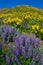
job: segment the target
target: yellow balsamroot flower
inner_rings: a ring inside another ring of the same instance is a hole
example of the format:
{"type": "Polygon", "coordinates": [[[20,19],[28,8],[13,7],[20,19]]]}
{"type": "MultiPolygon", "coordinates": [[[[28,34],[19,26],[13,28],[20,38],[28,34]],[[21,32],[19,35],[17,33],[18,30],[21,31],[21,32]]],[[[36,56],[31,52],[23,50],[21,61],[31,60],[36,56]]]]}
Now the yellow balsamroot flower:
{"type": "Polygon", "coordinates": [[[43,33],[43,29],[39,30],[43,33]]]}
{"type": "Polygon", "coordinates": [[[33,31],[35,28],[35,26],[32,26],[33,31]]]}
{"type": "Polygon", "coordinates": [[[39,30],[40,26],[39,28],[39,25],[33,25],[32,28],[34,31],[35,29],[39,30]]]}
{"type": "Polygon", "coordinates": [[[3,14],[0,14],[0,18],[4,17],[3,16],[3,14]]]}
{"type": "Polygon", "coordinates": [[[9,21],[10,23],[11,20],[10,16],[7,21],[9,21]]]}
{"type": "Polygon", "coordinates": [[[26,19],[31,18],[31,16],[30,15],[26,15],[25,18],[26,19]]]}
{"type": "Polygon", "coordinates": [[[4,14],[0,14],[0,18],[4,17],[13,16],[15,15],[10,13],[6,13],[4,14]]]}
{"type": "Polygon", "coordinates": [[[39,30],[39,25],[36,25],[37,30],[39,30]]]}
{"type": "Polygon", "coordinates": [[[15,23],[18,25],[21,23],[17,22],[15,23]]]}
{"type": "Polygon", "coordinates": [[[11,21],[14,21],[15,19],[16,18],[12,18],[11,21]]]}
{"type": "Polygon", "coordinates": [[[14,16],[11,20],[11,23],[17,21],[17,20],[14,16]]]}
{"type": "Polygon", "coordinates": [[[18,25],[22,23],[22,20],[17,17],[18,18],[12,17],[14,18],[9,17],[3,20],[4,25],[5,24],[12,23],[12,22],[16,22],[17,26],[18,25]]]}
{"type": "Polygon", "coordinates": [[[5,18],[3,21],[4,24],[7,24],[7,20],[5,18]]]}
{"type": "Polygon", "coordinates": [[[1,18],[2,18],[1,14],[0,17],[1,18]]]}
{"type": "Polygon", "coordinates": [[[16,22],[17,26],[18,25],[23,21],[17,17],[18,18],[12,18],[11,20],[12,22],[16,22]]]}
{"type": "Polygon", "coordinates": [[[17,24],[18,25],[22,23],[22,20],[21,19],[17,19],[16,25],[17,24]]]}
{"type": "Polygon", "coordinates": [[[0,14],[0,18],[8,16],[8,14],[0,14]]]}
{"type": "Polygon", "coordinates": [[[40,16],[39,19],[41,21],[43,21],[43,16],[40,16]]]}
{"type": "Polygon", "coordinates": [[[11,18],[10,17],[3,20],[4,25],[5,24],[9,23],[10,22],[11,24],[11,18]]]}

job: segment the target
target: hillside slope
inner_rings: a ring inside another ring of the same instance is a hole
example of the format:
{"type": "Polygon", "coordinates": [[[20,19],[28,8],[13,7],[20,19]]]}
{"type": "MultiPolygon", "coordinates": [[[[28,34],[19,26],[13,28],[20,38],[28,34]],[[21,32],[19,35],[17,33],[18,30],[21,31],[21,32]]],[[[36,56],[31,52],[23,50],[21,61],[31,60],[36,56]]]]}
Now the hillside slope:
{"type": "MultiPolygon", "coordinates": [[[[0,26],[1,24],[7,24],[7,25],[10,25],[11,24],[12,26],[15,26],[20,29],[22,27],[25,28],[25,32],[27,33],[28,30],[28,34],[29,32],[34,32],[36,34],[36,36],[38,36],[39,38],[43,39],[43,10],[42,9],[38,9],[38,8],[30,7],[30,6],[18,6],[14,8],[4,8],[4,9],[0,9],[0,26]],[[26,28],[25,27],[26,27],[26,28]]],[[[24,31],[24,29],[21,30],[24,31]]]]}
{"type": "Polygon", "coordinates": [[[28,6],[18,6],[14,8],[6,8],[0,9],[0,18],[3,17],[9,16],[10,14],[11,17],[11,15],[15,16],[15,15],[19,17],[20,16],[25,16],[29,14],[30,16],[34,16],[32,15],[37,16],[39,16],[37,15],[43,16],[43,10],[36,8],[35,8],[28,6]],[[19,15],[18,16],[18,14],[19,14],[19,15]],[[8,14],[9,14],[9,15],[8,15],[8,14]]]}

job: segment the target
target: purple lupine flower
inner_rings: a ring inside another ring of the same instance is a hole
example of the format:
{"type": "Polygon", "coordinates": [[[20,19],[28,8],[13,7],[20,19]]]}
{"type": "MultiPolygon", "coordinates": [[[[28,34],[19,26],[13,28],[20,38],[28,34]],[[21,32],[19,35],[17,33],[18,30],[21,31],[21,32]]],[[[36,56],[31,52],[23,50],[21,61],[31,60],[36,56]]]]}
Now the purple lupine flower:
{"type": "Polygon", "coordinates": [[[0,30],[0,36],[2,32],[2,31],[1,27],[0,30]]]}
{"type": "Polygon", "coordinates": [[[38,52],[36,56],[36,61],[41,59],[42,55],[41,57],[41,51],[39,49],[38,52]]]}
{"type": "Polygon", "coordinates": [[[14,56],[15,54],[18,58],[19,54],[19,46],[16,46],[13,50],[14,56]]]}
{"type": "Polygon", "coordinates": [[[21,36],[20,38],[20,35],[16,37],[14,41],[15,44],[23,44],[25,41],[26,37],[25,36],[21,36]]]}
{"type": "Polygon", "coordinates": [[[8,56],[8,54],[5,55],[6,60],[6,64],[9,65],[10,65],[10,60],[8,56]]]}
{"type": "Polygon", "coordinates": [[[35,65],[35,59],[33,58],[31,62],[31,65],[35,65]]]}
{"type": "Polygon", "coordinates": [[[12,61],[14,64],[14,53],[12,53],[12,61]]]}
{"type": "Polygon", "coordinates": [[[25,39],[25,36],[20,36],[20,35],[16,37],[14,41],[15,44],[22,44],[23,45],[25,41],[26,37],[25,39]]]}
{"type": "Polygon", "coordinates": [[[12,28],[11,27],[8,28],[9,32],[10,34],[12,30],[12,28]]]}
{"type": "Polygon", "coordinates": [[[28,56],[31,57],[32,57],[32,49],[31,45],[28,49],[28,56]]]}
{"type": "Polygon", "coordinates": [[[31,39],[27,38],[25,44],[26,42],[25,47],[27,51],[30,46],[30,40],[31,39]]]}
{"type": "Polygon", "coordinates": [[[24,48],[21,44],[20,48],[20,52],[24,59],[26,59],[26,55],[25,46],[24,48]]]}
{"type": "Polygon", "coordinates": [[[2,49],[6,48],[5,47],[5,41],[3,37],[1,44],[2,44],[2,49]]]}
{"type": "Polygon", "coordinates": [[[2,38],[6,39],[5,38],[6,34],[5,32],[3,33],[2,31],[2,36],[1,34],[2,38]]]}
{"type": "Polygon", "coordinates": [[[25,42],[27,38],[27,36],[26,35],[22,35],[19,39],[20,41],[20,45],[21,43],[24,47],[25,46],[25,42]]]}
{"type": "Polygon", "coordinates": [[[27,26],[27,22],[25,20],[23,24],[22,23],[22,28],[26,28],[27,26]]]}
{"type": "Polygon", "coordinates": [[[18,64],[16,65],[21,65],[18,60],[17,56],[13,53],[12,54],[12,62],[18,64]]]}
{"type": "Polygon", "coordinates": [[[30,40],[32,44],[32,47],[33,45],[36,49],[37,45],[36,38],[35,36],[30,36],[30,40]]]}
{"type": "Polygon", "coordinates": [[[33,56],[36,60],[36,56],[37,52],[36,54],[36,48],[34,48],[33,51],[33,56]]]}
{"type": "Polygon", "coordinates": [[[19,43],[23,45],[24,43],[24,39],[21,37],[19,37],[19,43]]]}
{"type": "Polygon", "coordinates": [[[26,35],[22,35],[21,37],[24,41],[25,39],[26,41],[27,37],[26,35]]]}
{"type": "Polygon", "coordinates": [[[24,23],[23,25],[22,23],[22,28],[26,28],[27,25],[24,23]]]}
{"type": "Polygon", "coordinates": [[[30,37],[30,41],[33,43],[34,43],[35,35],[34,37],[31,33],[30,37]]]}
{"type": "Polygon", "coordinates": [[[43,65],[43,58],[41,58],[39,62],[39,65],[43,65]]]}
{"type": "Polygon", "coordinates": [[[35,62],[36,60],[36,55],[37,57],[36,48],[33,49],[33,54],[32,55],[34,56],[32,56],[35,62]]]}
{"type": "Polygon", "coordinates": [[[42,65],[43,65],[43,58],[41,58],[41,61],[42,65]]]}
{"type": "MultiPolygon", "coordinates": [[[[31,59],[32,56],[32,60],[31,65],[35,65],[35,61],[38,61],[41,57],[40,53],[38,52],[40,52],[39,49],[37,53],[38,42],[36,38],[37,37],[26,38],[28,39],[24,40],[25,39],[21,36],[17,36],[14,41],[15,47],[14,46],[14,51],[13,51],[15,56],[18,58],[19,55],[22,55],[25,60],[26,58],[26,52],[28,49],[28,55],[31,59]],[[23,47],[24,41],[25,43],[25,45],[23,47]]],[[[41,61],[40,62],[41,64],[41,61]]]]}
{"type": "Polygon", "coordinates": [[[27,38],[27,36],[26,35],[22,35],[21,38],[24,42],[27,38]]]}
{"type": "Polygon", "coordinates": [[[21,36],[17,36],[14,40],[14,44],[16,45],[20,43],[19,37],[21,36]]]}
{"type": "Polygon", "coordinates": [[[14,60],[14,61],[17,65],[21,65],[19,62],[17,57],[15,55],[14,60]]]}
{"type": "Polygon", "coordinates": [[[16,29],[6,25],[5,25],[1,27],[0,30],[1,31],[0,34],[3,40],[4,38],[5,42],[8,42],[12,41],[13,43],[13,37],[17,36],[18,33],[17,33],[16,29]],[[11,41],[9,41],[9,40],[10,40],[11,41]]]}
{"type": "Polygon", "coordinates": [[[8,45],[8,49],[11,50],[12,50],[12,44],[10,42],[8,45]]]}
{"type": "Polygon", "coordinates": [[[37,46],[40,46],[41,41],[40,40],[38,37],[36,40],[37,46]]]}
{"type": "Polygon", "coordinates": [[[32,41],[33,41],[33,44],[35,48],[38,46],[40,46],[40,39],[34,37],[32,41]]]}

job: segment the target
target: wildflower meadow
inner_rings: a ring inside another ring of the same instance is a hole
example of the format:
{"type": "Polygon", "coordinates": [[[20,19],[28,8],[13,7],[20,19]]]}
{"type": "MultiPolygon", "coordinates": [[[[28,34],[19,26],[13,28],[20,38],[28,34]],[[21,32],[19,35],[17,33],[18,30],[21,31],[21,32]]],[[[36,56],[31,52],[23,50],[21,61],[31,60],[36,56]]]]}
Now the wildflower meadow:
{"type": "Polygon", "coordinates": [[[14,8],[9,9],[11,8],[6,9],[8,8],[2,9],[0,9],[0,65],[43,65],[43,10],[36,8],[35,8],[28,6],[18,6],[14,8]]]}

